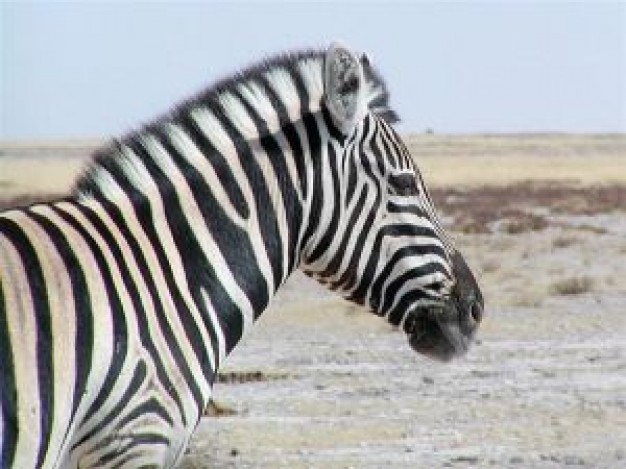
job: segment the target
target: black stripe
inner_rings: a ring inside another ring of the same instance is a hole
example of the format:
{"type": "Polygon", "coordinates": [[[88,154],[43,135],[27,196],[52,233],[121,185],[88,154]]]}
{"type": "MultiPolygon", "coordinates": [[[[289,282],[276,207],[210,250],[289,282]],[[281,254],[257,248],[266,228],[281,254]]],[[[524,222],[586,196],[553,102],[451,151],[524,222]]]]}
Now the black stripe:
{"type": "MultiPolygon", "coordinates": [[[[128,227],[128,222],[124,217],[119,207],[112,203],[104,197],[99,188],[95,188],[93,194],[112,220],[131,249],[133,258],[137,264],[145,287],[151,297],[157,316],[162,318],[166,316],[156,288],[155,280],[149,267],[141,246],[128,227]]],[[[186,422],[186,417],[178,390],[173,384],[169,376],[169,372],[164,365],[163,360],[152,339],[143,303],[141,301],[137,304],[133,303],[136,313],[141,342],[152,357],[157,376],[163,387],[174,401],[183,422],[186,422]]],[[[137,201],[144,200],[142,195],[137,193],[132,197],[128,197],[137,201]]],[[[217,339],[213,337],[212,343],[217,351],[217,339]]],[[[137,213],[143,213],[136,206],[137,213]]],[[[123,190],[134,191],[127,187],[123,190]]],[[[133,293],[132,298],[137,298],[133,293]]],[[[123,260],[122,265],[127,262],[123,260]]],[[[108,228],[103,231],[108,232],[108,228]]],[[[122,182],[118,179],[118,183],[122,182]]],[[[112,244],[107,242],[109,246],[112,244]]]]}
{"type": "Polygon", "coordinates": [[[306,132],[310,150],[312,157],[312,164],[313,184],[311,189],[312,193],[309,216],[307,221],[308,225],[304,233],[301,245],[306,246],[311,237],[316,233],[319,223],[324,202],[324,190],[322,176],[322,152],[320,131],[318,127],[314,116],[308,114],[302,117],[306,132]]]}
{"type": "Polygon", "coordinates": [[[308,261],[312,263],[316,261],[326,253],[333,241],[337,236],[341,214],[342,213],[341,200],[339,173],[338,167],[340,163],[339,157],[335,152],[333,146],[329,145],[328,149],[329,153],[329,163],[332,182],[332,194],[334,199],[332,207],[332,214],[330,222],[324,233],[319,237],[319,241],[310,255],[308,261]]]}
{"type": "MultiPolygon", "coordinates": [[[[233,223],[197,171],[178,151],[169,140],[164,132],[157,135],[161,144],[168,153],[172,160],[183,172],[193,195],[194,200],[210,232],[218,246],[236,282],[245,293],[257,314],[263,311],[269,302],[269,296],[266,281],[254,260],[255,255],[248,233],[233,223]]],[[[211,259],[207,259],[191,226],[185,215],[179,200],[170,197],[166,206],[166,215],[185,268],[197,304],[205,308],[200,289],[205,288],[211,298],[215,295],[224,295],[230,305],[226,310],[216,310],[227,340],[227,351],[231,350],[241,338],[243,331],[243,313],[228,295],[222,284],[222,280],[211,264],[211,259]]],[[[203,309],[206,320],[210,322],[208,312],[203,309]]],[[[226,302],[221,305],[226,306],[226,302]]]]}
{"type": "Polygon", "coordinates": [[[147,433],[134,433],[130,435],[122,442],[125,443],[113,449],[101,457],[98,462],[98,467],[111,463],[117,458],[122,458],[112,466],[106,466],[112,469],[121,468],[126,468],[130,467],[140,469],[156,469],[155,465],[147,465],[137,466],[136,463],[133,465],[129,465],[136,457],[141,459],[144,447],[157,445],[169,447],[172,442],[161,434],[157,433],[145,432],[147,433]],[[141,448],[138,452],[133,452],[133,449],[138,446],[141,448]]]}
{"type": "MultiPolygon", "coordinates": [[[[351,289],[357,280],[357,272],[359,261],[364,251],[365,242],[373,226],[376,218],[379,211],[382,198],[381,189],[379,185],[380,178],[376,177],[373,172],[366,159],[362,159],[364,172],[372,182],[371,188],[366,185],[363,188],[363,193],[372,189],[376,191],[375,199],[367,215],[361,231],[358,235],[348,266],[340,278],[333,284],[333,288],[340,287],[345,290],[351,289]]],[[[365,206],[364,200],[362,205],[358,205],[355,209],[355,213],[363,210],[365,206]]],[[[354,221],[347,226],[355,226],[356,222],[356,217],[354,221]]],[[[339,251],[339,256],[346,254],[342,251],[339,251]]]]}
{"type": "MultiPolygon", "coordinates": [[[[371,285],[370,304],[374,307],[379,304],[382,296],[382,291],[384,284],[389,278],[395,267],[398,263],[413,258],[418,258],[422,256],[431,254],[440,256],[445,260],[445,253],[441,247],[436,245],[411,245],[409,244],[399,249],[393,253],[392,257],[388,259],[383,269],[371,285]]],[[[362,279],[362,284],[368,281],[366,279],[362,279]]],[[[364,295],[364,292],[359,292],[364,295]]]]}
{"type": "MultiPolygon", "coordinates": [[[[116,403],[97,423],[82,440],[88,440],[102,431],[117,417],[118,417],[136,395],[145,381],[147,374],[146,363],[142,360],[136,365],[133,373],[133,377],[123,393],[119,398],[116,403]]],[[[100,439],[96,445],[92,448],[92,453],[111,444],[111,439],[106,437],[100,439]]],[[[99,466],[110,460],[106,454],[98,462],[99,466]]],[[[120,450],[117,447],[115,451],[120,450]]],[[[118,452],[114,457],[119,454],[118,452]]]]}
{"type": "Polygon", "coordinates": [[[383,177],[386,173],[385,162],[388,161],[389,155],[386,153],[382,152],[378,145],[381,131],[380,126],[376,126],[376,121],[371,118],[366,118],[363,122],[363,129],[362,131],[363,137],[360,143],[360,148],[364,148],[366,147],[370,149],[375,158],[376,165],[378,170],[379,177],[383,177]],[[371,125],[373,128],[369,136],[371,125]]]}
{"type": "Polygon", "coordinates": [[[416,183],[416,179],[414,173],[404,173],[396,174],[390,173],[388,176],[388,186],[392,194],[403,196],[411,196],[415,197],[419,196],[419,190],[416,183]]]}
{"type": "Polygon", "coordinates": [[[374,134],[370,140],[370,149],[375,157],[379,172],[379,177],[384,178],[387,174],[387,168],[390,164],[390,160],[394,157],[395,153],[384,145],[384,140],[382,137],[382,130],[380,126],[376,126],[374,132],[374,134]],[[381,149],[381,143],[383,144],[381,149]]]}
{"type": "MultiPolygon", "coordinates": [[[[152,216],[145,216],[150,210],[148,202],[143,200],[144,206],[137,214],[143,229],[155,252],[169,292],[174,304],[175,309],[195,354],[202,366],[205,379],[212,383],[214,372],[209,365],[210,361],[197,325],[176,283],[175,278],[168,255],[161,243],[156,231],[152,216]]],[[[133,152],[141,161],[158,188],[163,205],[168,226],[177,245],[177,249],[183,258],[190,246],[197,243],[193,234],[189,232],[188,223],[182,211],[179,198],[170,180],[155,163],[152,157],[138,140],[126,143],[133,152]]],[[[196,378],[191,371],[167,317],[169,309],[165,304],[156,309],[158,322],[168,347],[194,399],[199,415],[202,411],[205,403],[196,378]]],[[[195,252],[196,262],[203,258],[201,252],[195,252]]]]}
{"type": "Polygon", "coordinates": [[[125,426],[137,419],[146,417],[152,415],[166,423],[171,427],[174,427],[174,422],[168,413],[166,407],[159,400],[154,397],[151,397],[144,402],[134,407],[131,411],[126,414],[127,415],[116,424],[116,429],[122,431],[125,426]]]}
{"type": "MultiPolygon", "coordinates": [[[[321,132],[319,128],[315,117],[310,110],[310,97],[302,79],[299,73],[295,73],[291,70],[288,70],[294,84],[300,104],[301,121],[304,126],[304,131],[307,137],[308,147],[311,157],[313,180],[311,190],[312,197],[311,198],[309,217],[306,221],[308,224],[303,235],[301,242],[301,246],[306,246],[311,238],[317,231],[324,202],[324,194],[322,180],[322,145],[321,132]]],[[[326,111],[322,108],[322,113],[327,129],[333,127],[332,120],[326,111]]]]}
{"type": "Polygon", "coordinates": [[[396,224],[392,225],[387,225],[380,229],[376,236],[375,242],[369,252],[369,258],[360,280],[359,284],[351,294],[350,299],[357,302],[362,302],[366,295],[367,291],[371,286],[376,270],[381,253],[383,239],[388,236],[392,237],[407,236],[405,237],[416,236],[435,237],[432,230],[414,225],[408,224],[396,224]]]}
{"type": "Polygon", "coordinates": [[[346,192],[346,206],[351,203],[355,194],[358,180],[359,171],[356,164],[356,159],[354,156],[355,148],[353,145],[348,152],[347,163],[348,180],[346,192]]]}
{"type": "MultiPolygon", "coordinates": [[[[159,187],[164,204],[167,222],[182,260],[193,299],[205,319],[206,328],[214,327],[201,294],[201,288],[206,288],[213,302],[219,303],[215,308],[221,328],[226,339],[226,348],[229,352],[240,339],[243,331],[243,316],[238,306],[230,298],[224,289],[220,279],[206,258],[183,212],[177,195],[171,183],[139,145],[135,143],[133,150],[145,159],[144,163],[153,178],[162,182],[159,187]]],[[[160,243],[150,219],[143,219],[142,224],[154,247],[169,288],[172,293],[179,316],[184,311],[188,318],[189,313],[177,289],[167,256],[160,243]]],[[[223,230],[222,235],[232,235],[237,242],[242,238],[235,238],[236,232],[232,223],[230,227],[226,224],[227,216],[218,219],[209,217],[213,222],[218,224],[218,230],[223,230]]],[[[186,370],[184,374],[190,387],[196,385],[176,345],[172,344],[176,353],[174,357],[181,367],[186,370]]],[[[197,200],[201,211],[203,207],[202,198],[210,193],[202,192],[197,200]]],[[[206,378],[212,383],[215,369],[206,378]]],[[[202,403],[197,399],[199,415],[202,411],[202,403]]]]}
{"type": "Polygon", "coordinates": [[[406,157],[410,155],[400,137],[392,126],[388,125],[385,121],[381,121],[382,133],[385,138],[380,140],[387,143],[386,148],[387,154],[397,156],[398,160],[397,161],[396,167],[401,170],[410,169],[413,167],[411,159],[406,157]],[[401,158],[403,155],[405,158],[401,158]]]}
{"type": "MultiPolygon", "coordinates": [[[[66,222],[75,229],[85,241],[94,257],[106,293],[108,306],[113,326],[113,353],[105,379],[96,397],[87,411],[80,425],[81,427],[101,408],[114,387],[123,365],[127,352],[128,346],[127,342],[128,334],[123,307],[114,283],[110,269],[105,257],[95,241],[81,224],[70,214],[62,210],[57,206],[50,207],[66,222]]],[[[74,446],[80,445],[84,438],[74,446]]]]}
{"type": "MultiPolygon", "coordinates": [[[[109,249],[113,257],[121,275],[125,290],[133,304],[133,311],[138,323],[138,328],[142,344],[147,350],[153,358],[157,369],[161,373],[166,376],[167,372],[163,364],[160,354],[155,345],[150,334],[150,327],[145,309],[137,286],[128,267],[130,260],[126,258],[120,247],[120,240],[116,239],[105,222],[100,219],[99,215],[87,206],[76,206],[93,226],[104,241],[109,249]]],[[[168,378],[163,384],[166,386],[172,384],[168,378]]],[[[128,315],[132,311],[127,311],[128,315]]]]}
{"type": "Polygon", "coordinates": [[[298,73],[294,73],[294,71],[290,69],[285,69],[289,74],[292,80],[297,93],[300,104],[300,114],[305,117],[311,115],[310,108],[310,97],[300,74],[298,73]]]}
{"type": "MultiPolygon", "coordinates": [[[[288,226],[288,238],[287,243],[289,263],[287,267],[289,273],[293,270],[293,261],[296,257],[295,250],[302,218],[302,210],[294,184],[289,173],[286,160],[287,156],[269,130],[263,118],[252,105],[245,100],[238,90],[233,90],[233,95],[238,97],[254,124],[260,137],[259,142],[271,164],[278,183],[282,198],[288,226]]],[[[278,229],[278,220],[276,220],[275,232],[267,234],[272,238],[264,238],[274,268],[274,284],[276,288],[284,281],[283,251],[284,247],[280,241],[280,233],[278,229]],[[266,243],[269,239],[270,245],[266,243]]]]}
{"type": "MultiPolygon", "coordinates": [[[[405,271],[390,283],[384,293],[385,299],[381,309],[382,314],[386,314],[392,306],[400,289],[410,280],[438,272],[443,272],[441,264],[434,262],[430,262],[420,266],[405,271]]],[[[396,325],[401,321],[401,315],[405,313],[405,308],[396,307],[389,315],[389,323],[396,325]]],[[[404,295],[411,294],[415,301],[425,298],[430,298],[426,290],[416,289],[404,295]]]]}
{"type": "MultiPolygon", "coordinates": [[[[354,233],[353,232],[358,220],[362,214],[367,200],[368,189],[365,185],[362,189],[358,200],[354,207],[342,237],[341,243],[334,256],[329,262],[325,268],[320,274],[324,277],[332,277],[337,273],[346,254],[347,246],[354,233]]],[[[360,233],[367,233],[370,225],[364,224],[364,230],[360,233]]],[[[334,282],[332,288],[336,288],[340,286],[342,282],[334,282]]],[[[358,253],[360,256],[361,252],[358,253]]]]}
{"type": "Polygon", "coordinates": [[[422,219],[428,220],[428,219],[423,209],[418,206],[413,204],[407,205],[402,204],[398,204],[393,201],[389,200],[387,203],[387,210],[389,213],[400,214],[408,214],[413,215],[422,219]]]}
{"type": "MultiPolygon", "coordinates": [[[[126,311],[127,315],[133,313],[137,321],[141,342],[152,358],[157,374],[165,389],[180,402],[180,397],[178,393],[179,389],[175,389],[169,376],[169,372],[165,366],[161,354],[154,342],[150,333],[150,326],[144,306],[137,287],[128,268],[129,259],[126,259],[119,246],[119,242],[110,231],[106,224],[99,217],[96,213],[86,206],[78,206],[78,208],[94,227],[105,242],[114,258],[121,275],[125,290],[128,294],[133,304],[133,311],[126,311]]],[[[169,327],[167,316],[161,303],[157,297],[155,307],[161,331],[169,327]]],[[[213,376],[210,372],[209,357],[201,354],[199,358],[204,370],[207,370],[208,376],[213,376]]],[[[179,346],[173,334],[164,334],[169,349],[179,346]]],[[[179,410],[182,420],[187,421],[181,404],[179,410]]],[[[200,339],[194,343],[202,343],[200,339]]],[[[202,347],[203,352],[207,351],[202,347]]]]}
{"type": "Polygon", "coordinates": [[[70,280],[73,299],[74,309],[75,333],[74,341],[75,349],[75,377],[71,416],[69,429],[85,391],[92,363],[93,343],[94,336],[93,325],[93,314],[91,300],[83,268],[61,228],[45,217],[29,209],[29,216],[45,230],[64,263],[65,269],[70,280]]]}
{"type": "Polygon", "coordinates": [[[397,169],[401,169],[402,165],[400,159],[400,155],[398,154],[391,148],[390,143],[391,138],[388,132],[388,127],[384,121],[378,124],[381,126],[379,137],[376,141],[382,145],[382,149],[378,149],[385,155],[389,162],[390,166],[397,169]]]}
{"type": "MultiPolygon", "coordinates": [[[[342,275],[333,286],[336,288],[340,287],[344,290],[348,290],[352,289],[358,280],[357,274],[359,262],[364,253],[368,253],[365,249],[365,243],[374,224],[378,207],[374,206],[369,212],[362,229],[357,238],[350,260],[346,269],[342,275]]],[[[379,203],[380,195],[377,195],[376,205],[379,203]]]]}
{"type": "Polygon", "coordinates": [[[47,294],[47,288],[40,260],[29,238],[19,225],[6,219],[0,229],[12,242],[20,257],[26,275],[34,313],[34,320],[36,324],[36,343],[37,367],[40,416],[40,430],[37,463],[37,467],[42,466],[49,444],[54,413],[54,365],[53,354],[54,344],[52,338],[50,311],[47,294]]]}
{"type": "Polygon", "coordinates": [[[216,150],[209,137],[207,137],[191,115],[186,114],[180,116],[177,120],[183,130],[211,164],[223,188],[237,212],[244,219],[248,219],[250,215],[250,210],[238,182],[230,168],[224,156],[216,150]]]}
{"type": "MultiPolygon", "coordinates": [[[[221,125],[235,146],[237,154],[253,193],[254,200],[259,218],[259,226],[262,238],[267,250],[273,272],[274,284],[279,286],[282,281],[282,251],[279,241],[279,233],[276,216],[273,207],[272,199],[270,195],[264,178],[254,154],[249,145],[243,138],[232,122],[226,117],[224,109],[221,109],[221,125]]],[[[225,253],[233,253],[237,251],[236,247],[234,250],[224,250],[225,253]]],[[[253,258],[247,257],[247,261],[253,258]]],[[[258,315],[261,311],[255,311],[258,315]]]]}
{"type": "Polygon", "coordinates": [[[267,94],[282,125],[281,131],[289,146],[289,151],[285,153],[269,130],[263,116],[240,95],[241,101],[254,122],[258,132],[261,137],[260,142],[274,169],[285,206],[286,219],[288,224],[288,272],[292,272],[297,265],[296,261],[300,259],[297,252],[300,228],[303,220],[302,207],[296,187],[302,187],[302,182],[306,180],[306,175],[301,145],[292,124],[288,122],[288,115],[282,103],[267,84],[260,80],[259,84],[267,94]],[[293,181],[288,170],[287,157],[293,161],[298,174],[298,181],[293,181]]]}
{"type": "Polygon", "coordinates": [[[142,460],[144,453],[143,448],[133,452],[132,450],[135,446],[160,445],[168,447],[171,445],[171,441],[165,438],[162,434],[149,433],[136,433],[129,437],[125,445],[121,446],[114,450],[110,458],[112,460],[119,458],[113,465],[106,466],[110,469],[125,469],[129,468],[138,469],[154,469],[158,466],[151,464],[143,464],[139,466],[136,459],[142,460]]]}
{"type": "Polygon", "coordinates": [[[322,105],[321,110],[322,117],[329,132],[332,139],[336,140],[340,145],[345,145],[346,137],[341,131],[335,124],[323,100],[321,104],[322,105]]]}
{"type": "Polygon", "coordinates": [[[258,79],[260,84],[269,98],[276,112],[280,122],[281,130],[289,144],[297,172],[298,176],[298,182],[303,194],[307,194],[308,186],[306,168],[306,162],[304,156],[303,145],[295,128],[295,124],[291,122],[287,109],[282,101],[269,83],[266,77],[263,76],[258,79]]]}
{"type": "Polygon", "coordinates": [[[426,298],[429,298],[425,291],[416,289],[408,292],[401,297],[396,306],[389,314],[388,321],[391,325],[399,326],[403,318],[406,314],[409,308],[415,303],[426,298]]]}
{"type": "MultiPolygon", "coordinates": [[[[0,467],[5,468],[11,467],[15,454],[17,441],[19,436],[19,430],[17,418],[18,410],[17,392],[16,388],[12,346],[9,331],[9,319],[4,298],[2,276],[0,276],[0,400],[2,420],[2,439],[0,442],[1,453],[0,454],[0,467]]],[[[4,233],[8,222],[5,220],[0,220],[0,232],[4,233]]]]}

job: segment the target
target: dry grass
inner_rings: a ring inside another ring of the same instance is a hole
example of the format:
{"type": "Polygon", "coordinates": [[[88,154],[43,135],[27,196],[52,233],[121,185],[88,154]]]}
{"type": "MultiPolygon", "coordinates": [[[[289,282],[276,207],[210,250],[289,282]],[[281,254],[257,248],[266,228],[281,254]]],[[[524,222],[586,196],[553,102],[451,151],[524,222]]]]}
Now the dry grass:
{"type": "Polygon", "coordinates": [[[493,225],[495,229],[510,234],[518,234],[530,231],[538,231],[544,229],[548,226],[548,222],[545,217],[541,215],[537,215],[521,209],[512,208],[508,210],[505,210],[501,213],[502,219],[498,221],[493,225]]]}
{"type": "Polygon", "coordinates": [[[578,276],[576,277],[570,277],[561,279],[553,283],[550,290],[553,294],[564,295],[577,295],[589,292],[593,290],[593,282],[591,278],[584,276],[578,276]]]}
{"type": "Polygon", "coordinates": [[[566,248],[574,245],[580,241],[575,237],[570,235],[562,235],[554,239],[552,243],[553,247],[563,249],[561,248],[566,248]]]}
{"type": "Polygon", "coordinates": [[[275,372],[265,372],[258,370],[254,370],[252,371],[222,371],[217,375],[216,382],[223,383],[238,383],[240,384],[252,382],[264,382],[285,379],[289,376],[285,373],[275,372]]]}
{"type": "Polygon", "coordinates": [[[492,185],[507,185],[530,179],[535,181],[556,180],[585,185],[608,184],[626,184],[626,134],[595,135],[539,134],[522,134],[518,135],[409,135],[404,137],[408,146],[429,185],[435,187],[448,187],[492,185]]]}
{"type": "Polygon", "coordinates": [[[62,196],[58,194],[38,194],[36,195],[20,195],[5,197],[0,196],[0,211],[11,208],[26,207],[38,203],[42,202],[56,200],[62,196]]]}
{"type": "Polygon", "coordinates": [[[76,178],[84,167],[86,159],[78,157],[61,158],[57,157],[32,155],[19,153],[14,156],[8,157],[0,157],[0,194],[4,198],[27,194],[58,193],[68,193],[71,189],[76,178]]]}
{"type": "Polygon", "coordinates": [[[218,404],[215,400],[211,399],[206,407],[203,412],[203,417],[225,417],[235,415],[238,413],[235,410],[222,404],[218,404]]]}

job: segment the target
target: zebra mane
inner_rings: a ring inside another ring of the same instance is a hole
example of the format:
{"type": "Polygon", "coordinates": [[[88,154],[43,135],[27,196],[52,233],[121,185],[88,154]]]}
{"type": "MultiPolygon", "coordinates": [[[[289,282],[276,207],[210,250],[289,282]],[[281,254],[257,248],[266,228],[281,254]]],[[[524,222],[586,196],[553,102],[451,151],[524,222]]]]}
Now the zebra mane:
{"type": "MultiPolygon", "coordinates": [[[[308,97],[309,108],[305,110],[299,108],[300,104],[291,80],[284,80],[291,85],[286,87],[285,91],[276,93],[279,97],[280,105],[288,107],[291,101],[299,107],[293,113],[297,119],[305,112],[315,113],[321,110],[324,95],[323,84],[323,66],[326,52],[322,50],[306,50],[279,54],[252,65],[216,82],[196,95],[173,107],[170,111],[151,122],[127,133],[120,138],[115,138],[94,152],[91,163],[74,187],[74,193],[83,194],[89,193],[97,184],[99,168],[126,171],[121,168],[124,158],[119,158],[124,145],[135,142],[142,136],[161,130],[169,124],[175,124],[196,110],[206,109],[221,117],[225,115],[231,120],[238,121],[239,127],[244,129],[249,120],[236,110],[242,107],[233,106],[229,108],[229,100],[233,99],[232,91],[248,90],[247,99],[255,102],[254,107],[261,110],[265,106],[276,108],[276,96],[272,97],[255,95],[253,86],[263,80],[271,85],[274,90],[281,90],[283,77],[297,78],[305,86],[308,97]]],[[[367,56],[363,55],[361,59],[367,88],[365,93],[369,109],[391,124],[399,121],[398,115],[389,105],[389,94],[385,83],[377,70],[372,67],[367,56]]],[[[284,122],[267,122],[267,132],[279,131],[284,122]]],[[[256,133],[257,138],[263,136],[256,133]]],[[[251,133],[257,132],[256,127],[251,133]]]]}
{"type": "MultiPolygon", "coordinates": [[[[318,81],[320,96],[318,97],[321,101],[323,91],[322,78],[322,71],[326,50],[305,50],[304,51],[288,52],[269,57],[237,72],[215,83],[194,97],[186,101],[175,109],[186,111],[190,108],[204,105],[211,108],[213,103],[218,102],[223,94],[238,87],[255,81],[264,76],[271,80],[281,80],[276,77],[276,72],[286,72],[291,75],[299,76],[306,81],[318,81]],[[312,76],[302,76],[307,74],[312,76]]],[[[391,124],[398,122],[399,118],[396,112],[389,107],[389,94],[386,84],[377,70],[373,68],[367,56],[363,54],[361,61],[365,74],[367,90],[366,95],[370,110],[384,118],[391,124]]]]}

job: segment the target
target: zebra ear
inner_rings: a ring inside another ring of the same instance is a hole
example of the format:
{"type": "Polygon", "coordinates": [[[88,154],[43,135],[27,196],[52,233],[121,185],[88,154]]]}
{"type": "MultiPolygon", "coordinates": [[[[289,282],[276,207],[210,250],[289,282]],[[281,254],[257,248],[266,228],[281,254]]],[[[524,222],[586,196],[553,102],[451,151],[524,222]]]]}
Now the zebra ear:
{"type": "Polygon", "coordinates": [[[367,107],[364,97],[364,75],[361,60],[340,44],[333,43],[326,53],[324,67],[324,78],[325,102],[334,122],[344,134],[350,133],[357,122],[364,117],[367,107]]]}

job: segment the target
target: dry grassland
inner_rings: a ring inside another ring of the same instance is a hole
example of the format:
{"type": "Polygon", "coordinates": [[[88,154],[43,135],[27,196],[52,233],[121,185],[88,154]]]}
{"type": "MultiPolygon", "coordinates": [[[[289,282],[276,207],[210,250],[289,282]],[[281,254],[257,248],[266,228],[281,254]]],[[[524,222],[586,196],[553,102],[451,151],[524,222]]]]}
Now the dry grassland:
{"type": "Polygon", "coordinates": [[[626,134],[588,135],[533,134],[529,135],[472,135],[464,136],[410,135],[406,140],[408,148],[416,159],[427,183],[433,187],[474,187],[484,185],[504,185],[529,180],[537,181],[556,180],[588,185],[599,184],[626,184],[626,134]]]}
{"type": "MultiPolygon", "coordinates": [[[[592,135],[490,135],[446,136],[417,134],[406,136],[407,146],[415,158],[429,187],[470,188],[485,185],[507,185],[528,180],[537,181],[560,181],[584,185],[626,184],[626,134],[592,135]]],[[[66,193],[90,152],[100,142],[96,141],[69,141],[64,142],[13,143],[0,141],[0,198],[21,194],[66,193]]]]}
{"type": "Polygon", "coordinates": [[[24,142],[0,142],[0,199],[6,200],[10,198],[27,195],[40,196],[63,194],[68,192],[73,182],[84,166],[89,154],[98,145],[97,141],[24,142]]]}
{"type": "MultiPolygon", "coordinates": [[[[399,332],[328,293],[298,273],[286,284],[260,322],[229,359],[215,388],[216,404],[207,411],[183,463],[183,469],[425,468],[560,468],[613,469],[626,466],[626,192],[626,135],[536,135],[460,136],[416,135],[406,137],[445,224],[476,274],[486,297],[487,313],[476,344],[466,357],[448,365],[433,363],[412,353],[399,332]]],[[[0,207],[67,193],[92,144],[67,146],[0,145],[0,207]]]]}

